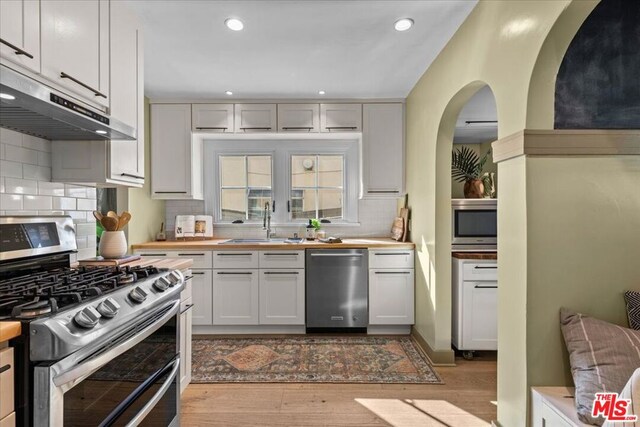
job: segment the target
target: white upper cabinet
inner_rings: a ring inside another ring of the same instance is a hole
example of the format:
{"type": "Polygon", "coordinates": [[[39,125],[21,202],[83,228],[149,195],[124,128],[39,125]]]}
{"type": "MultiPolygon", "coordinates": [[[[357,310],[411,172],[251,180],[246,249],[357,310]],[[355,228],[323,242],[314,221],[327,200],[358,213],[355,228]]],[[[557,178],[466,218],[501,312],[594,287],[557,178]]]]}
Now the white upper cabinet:
{"type": "Polygon", "coordinates": [[[232,133],[234,130],[234,104],[192,104],[192,130],[195,132],[209,132],[232,133]]]}
{"type": "Polygon", "coordinates": [[[319,112],[320,108],[319,104],[278,104],[277,110],[278,114],[278,132],[319,132],[320,126],[320,116],[319,112]]]}
{"type": "Polygon", "coordinates": [[[38,73],[40,72],[40,0],[1,0],[0,5],[0,55],[3,64],[5,59],[38,73]]]}
{"type": "Polygon", "coordinates": [[[403,191],[404,173],[404,124],[403,103],[382,103],[380,104],[364,104],[363,109],[363,178],[365,195],[398,195],[403,191]]]}
{"type": "Polygon", "coordinates": [[[202,184],[203,180],[202,167],[202,142],[192,142],[191,133],[191,104],[152,104],[151,109],[151,185],[152,197],[158,199],[202,199],[202,184]]]}
{"type": "Polygon", "coordinates": [[[320,104],[320,112],[321,132],[348,132],[352,131],[359,132],[362,128],[362,104],[348,104],[320,104]]]}
{"type": "Polygon", "coordinates": [[[142,32],[139,28],[135,15],[127,8],[126,3],[119,1],[113,1],[110,8],[111,16],[110,70],[111,80],[111,116],[116,119],[132,127],[137,129],[137,141],[112,140],[109,145],[109,174],[111,179],[128,182],[137,185],[143,185],[144,178],[144,86],[142,32]]]}
{"type": "Polygon", "coordinates": [[[277,125],[277,119],[276,104],[235,104],[235,131],[239,133],[260,132],[275,132],[277,125]]]}
{"type": "Polygon", "coordinates": [[[109,107],[109,0],[46,0],[41,3],[41,46],[42,74],[49,79],[90,102],[105,107],[109,107]]]}

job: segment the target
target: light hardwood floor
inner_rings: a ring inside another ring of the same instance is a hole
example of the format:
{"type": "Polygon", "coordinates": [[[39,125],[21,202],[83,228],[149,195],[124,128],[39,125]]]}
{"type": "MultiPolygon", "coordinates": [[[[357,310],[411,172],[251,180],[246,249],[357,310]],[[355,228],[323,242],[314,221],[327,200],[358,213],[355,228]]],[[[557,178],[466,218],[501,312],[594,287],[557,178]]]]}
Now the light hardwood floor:
{"type": "Polygon", "coordinates": [[[496,400],[496,354],[485,354],[471,361],[457,359],[457,367],[440,367],[436,368],[446,385],[350,384],[190,384],[182,396],[182,426],[391,426],[399,427],[436,426],[459,427],[488,426],[490,420],[496,419],[496,406],[491,402],[496,400]]]}

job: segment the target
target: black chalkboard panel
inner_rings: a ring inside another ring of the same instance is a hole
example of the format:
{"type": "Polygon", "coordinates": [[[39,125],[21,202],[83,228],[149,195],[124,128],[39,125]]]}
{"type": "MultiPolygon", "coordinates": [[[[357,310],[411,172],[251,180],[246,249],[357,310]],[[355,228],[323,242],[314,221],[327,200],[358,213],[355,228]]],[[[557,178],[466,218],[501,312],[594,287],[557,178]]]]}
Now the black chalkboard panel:
{"type": "Polygon", "coordinates": [[[603,0],[588,17],[572,41],[564,58],[557,76],[555,98],[555,129],[640,129],[640,0],[603,0]]]}

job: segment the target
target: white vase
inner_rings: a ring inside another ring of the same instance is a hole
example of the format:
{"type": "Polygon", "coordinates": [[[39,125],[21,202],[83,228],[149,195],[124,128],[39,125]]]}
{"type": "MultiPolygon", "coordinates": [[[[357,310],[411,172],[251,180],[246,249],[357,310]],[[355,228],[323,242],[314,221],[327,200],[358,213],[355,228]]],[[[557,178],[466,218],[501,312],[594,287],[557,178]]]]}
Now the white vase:
{"type": "Polygon", "coordinates": [[[124,231],[120,230],[121,231],[103,231],[100,239],[98,251],[99,251],[99,255],[106,259],[122,258],[127,253],[127,244],[124,231]]]}

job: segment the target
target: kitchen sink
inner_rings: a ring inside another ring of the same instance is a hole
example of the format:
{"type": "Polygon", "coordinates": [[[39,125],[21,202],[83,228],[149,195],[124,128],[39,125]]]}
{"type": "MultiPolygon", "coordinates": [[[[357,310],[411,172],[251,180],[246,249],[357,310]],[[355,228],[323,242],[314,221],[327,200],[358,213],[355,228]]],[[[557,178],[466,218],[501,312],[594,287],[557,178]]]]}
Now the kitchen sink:
{"type": "Polygon", "coordinates": [[[236,239],[232,239],[221,242],[218,244],[253,244],[266,243],[264,244],[271,243],[301,243],[303,239],[297,239],[273,238],[269,239],[249,238],[240,238],[236,239]]]}

